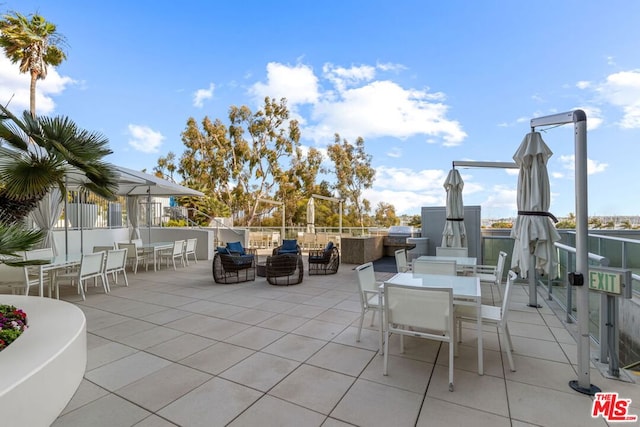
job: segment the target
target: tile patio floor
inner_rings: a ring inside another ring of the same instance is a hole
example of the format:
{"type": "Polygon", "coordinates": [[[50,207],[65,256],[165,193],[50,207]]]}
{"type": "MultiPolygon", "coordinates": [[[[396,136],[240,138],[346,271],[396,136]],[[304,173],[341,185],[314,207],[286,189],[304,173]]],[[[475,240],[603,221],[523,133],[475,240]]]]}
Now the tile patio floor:
{"type": "MultiPolygon", "coordinates": [[[[455,362],[455,392],[447,391],[447,345],[407,337],[404,354],[399,354],[397,342],[391,341],[389,376],[383,376],[376,327],[363,330],[361,342],[355,340],[359,307],[354,265],[342,264],[338,275],[305,277],[302,284],[289,287],[270,286],[263,277],[245,284],[217,285],[212,280],[211,261],[201,261],[183,269],[129,273],[129,288],[113,285],[109,295],[94,287],[83,302],[71,287],[64,287],[63,298],[78,305],[87,316],[88,360],[85,376],[76,394],[53,426],[66,426],[262,426],[479,426],[606,426],[603,418],[590,418],[592,399],[571,390],[567,382],[575,378],[576,342],[541,296],[542,309],[529,308],[526,287],[515,285],[510,324],[517,372],[510,372],[495,328],[485,329],[485,376],[476,373],[476,349],[471,328],[463,331],[464,341],[455,362]]],[[[605,391],[615,391],[632,402],[631,414],[640,414],[640,389],[639,385],[606,379],[594,368],[590,380],[605,391]]],[[[379,280],[392,276],[388,273],[378,273],[379,280]]],[[[486,289],[487,300],[491,300],[491,289],[486,289]]]]}

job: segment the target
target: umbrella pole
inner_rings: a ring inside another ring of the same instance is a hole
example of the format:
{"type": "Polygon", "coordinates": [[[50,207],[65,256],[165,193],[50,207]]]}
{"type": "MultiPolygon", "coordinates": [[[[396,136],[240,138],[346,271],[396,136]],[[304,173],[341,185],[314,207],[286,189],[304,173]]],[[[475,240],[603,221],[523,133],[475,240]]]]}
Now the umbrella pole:
{"type": "Polygon", "coordinates": [[[535,262],[536,260],[533,254],[530,257],[530,265],[528,273],[529,289],[529,302],[528,307],[541,308],[541,306],[537,302],[537,296],[536,277],[535,262]]]}

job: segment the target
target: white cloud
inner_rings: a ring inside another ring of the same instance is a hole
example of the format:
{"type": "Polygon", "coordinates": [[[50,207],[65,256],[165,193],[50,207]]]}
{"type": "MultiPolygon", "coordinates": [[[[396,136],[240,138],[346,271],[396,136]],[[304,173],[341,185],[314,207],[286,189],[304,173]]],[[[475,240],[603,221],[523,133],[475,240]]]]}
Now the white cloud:
{"type": "Polygon", "coordinates": [[[162,142],[165,138],[161,133],[153,130],[146,126],[131,124],[127,125],[130,138],[128,142],[135,150],[147,153],[154,153],[158,152],[162,142]]]}
{"type": "Polygon", "coordinates": [[[426,139],[439,141],[445,146],[459,145],[467,136],[460,123],[447,117],[449,107],[444,103],[446,96],[440,92],[431,92],[427,89],[404,88],[394,82],[386,80],[376,80],[376,70],[399,70],[402,66],[389,64],[373,66],[364,65],[347,68],[327,64],[323,67],[322,82],[326,83],[327,88],[322,88],[320,79],[309,66],[299,64],[292,66],[271,62],[267,66],[267,81],[254,84],[249,91],[258,102],[266,96],[277,98],[286,97],[293,117],[297,118],[297,108],[302,104],[308,104],[310,122],[301,121],[304,137],[314,140],[318,145],[333,141],[334,133],[339,133],[344,139],[353,140],[359,136],[364,138],[391,137],[402,139],[422,134],[426,139]]]}
{"type": "Polygon", "coordinates": [[[580,81],[576,83],[576,87],[580,89],[584,89],[588,88],[592,86],[592,83],[588,81],[580,81]]]}
{"type": "Polygon", "coordinates": [[[289,66],[278,63],[272,62],[267,65],[267,83],[258,82],[251,87],[249,91],[257,103],[261,105],[265,97],[274,98],[278,100],[281,98],[287,98],[288,106],[293,110],[297,104],[316,103],[319,97],[318,79],[310,66],[299,64],[295,66],[289,66]]]}
{"type": "MultiPolygon", "coordinates": [[[[607,163],[602,163],[591,159],[587,159],[587,172],[589,176],[594,174],[603,172],[607,169],[608,165],[607,163]]],[[[560,155],[560,161],[565,169],[571,171],[575,171],[575,155],[560,155]]],[[[571,177],[575,176],[571,173],[571,177]]]]}
{"type": "Polygon", "coordinates": [[[193,104],[195,107],[202,108],[204,101],[212,98],[215,87],[215,83],[210,83],[208,89],[199,89],[194,93],[193,104]]]}
{"type": "Polygon", "coordinates": [[[502,185],[497,185],[492,188],[490,195],[481,203],[482,209],[490,212],[493,210],[501,211],[510,210],[517,211],[517,206],[516,202],[517,198],[517,190],[513,188],[502,185]]]}
{"type": "Polygon", "coordinates": [[[612,74],[607,77],[605,82],[599,85],[596,90],[605,101],[617,107],[621,108],[623,112],[623,116],[619,124],[622,128],[640,128],[640,70],[634,70],[630,71],[624,71],[612,74]]]}
{"type": "MultiPolygon", "coordinates": [[[[0,55],[0,102],[3,106],[9,104],[9,109],[15,113],[20,113],[25,110],[29,110],[29,99],[30,75],[19,73],[18,64],[13,64],[4,55],[0,55]]],[[[36,90],[36,109],[38,115],[51,115],[55,109],[55,103],[53,99],[54,95],[59,95],[70,85],[78,83],[68,76],[61,76],[54,67],[48,67],[48,71],[46,79],[42,80],[38,80],[36,90]]]]}
{"type": "Polygon", "coordinates": [[[387,151],[387,156],[394,158],[400,158],[402,155],[402,150],[398,147],[390,147],[392,148],[387,151]]]}
{"type": "Polygon", "coordinates": [[[363,82],[371,81],[375,76],[375,67],[366,65],[356,67],[346,68],[335,66],[330,63],[328,63],[323,66],[323,77],[332,82],[339,92],[343,92],[346,87],[354,86],[363,82]]]}

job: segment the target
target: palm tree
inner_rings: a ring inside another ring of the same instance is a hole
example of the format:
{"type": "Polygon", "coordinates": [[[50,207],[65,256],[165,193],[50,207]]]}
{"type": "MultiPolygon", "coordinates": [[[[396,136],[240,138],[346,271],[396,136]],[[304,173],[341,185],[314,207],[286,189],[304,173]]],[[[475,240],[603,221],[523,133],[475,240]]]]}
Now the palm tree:
{"type": "Polygon", "coordinates": [[[103,161],[104,157],[112,153],[107,147],[108,139],[99,134],[78,128],[74,122],[66,117],[41,117],[33,118],[26,110],[20,120],[0,104],[0,222],[7,224],[15,223],[23,219],[52,188],[58,187],[63,197],[66,193],[65,177],[72,171],[86,176],[86,181],[82,187],[106,199],[114,199],[118,178],[113,166],[103,161]]]}
{"type": "Polygon", "coordinates": [[[66,55],[61,47],[65,40],[63,36],[56,32],[56,26],[37,14],[33,14],[28,17],[14,11],[12,14],[4,15],[0,25],[0,45],[4,50],[5,54],[14,64],[19,63],[20,73],[29,73],[31,78],[30,85],[30,110],[32,117],[36,118],[36,83],[38,79],[45,79],[47,75],[47,65],[56,66],[66,59],[66,55]]]}

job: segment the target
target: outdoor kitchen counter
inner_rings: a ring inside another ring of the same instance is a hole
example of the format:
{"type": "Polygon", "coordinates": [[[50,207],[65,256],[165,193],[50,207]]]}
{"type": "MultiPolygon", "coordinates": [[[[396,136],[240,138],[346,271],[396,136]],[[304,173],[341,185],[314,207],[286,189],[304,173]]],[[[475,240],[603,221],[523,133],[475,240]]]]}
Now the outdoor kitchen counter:
{"type": "Polygon", "coordinates": [[[374,261],[383,257],[384,253],[383,236],[372,236],[370,237],[342,237],[341,242],[341,262],[348,264],[362,264],[370,261],[374,261]]]}

